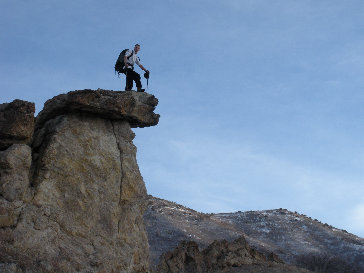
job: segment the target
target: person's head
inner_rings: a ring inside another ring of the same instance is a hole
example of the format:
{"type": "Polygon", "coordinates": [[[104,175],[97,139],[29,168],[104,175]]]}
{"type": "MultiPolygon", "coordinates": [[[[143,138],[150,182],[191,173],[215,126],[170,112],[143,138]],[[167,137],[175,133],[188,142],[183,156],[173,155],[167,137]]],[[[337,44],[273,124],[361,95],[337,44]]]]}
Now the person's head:
{"type": "Polygon", "coordinates": [[[134,48],[134,52],[137,53],[140,49],[140,45],[139,44],[135,44],[134,48]]]}

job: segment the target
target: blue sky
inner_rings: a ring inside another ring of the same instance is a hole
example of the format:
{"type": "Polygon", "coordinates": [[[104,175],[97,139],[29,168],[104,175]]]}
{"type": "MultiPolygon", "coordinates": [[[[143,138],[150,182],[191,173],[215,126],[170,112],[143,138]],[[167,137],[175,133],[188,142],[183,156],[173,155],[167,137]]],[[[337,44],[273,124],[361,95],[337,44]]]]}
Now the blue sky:
{"type": "Polygon", "coordinates": [[[364,237],[364,95],[363,91],[364,81],[364,1],[257,0],[191,1],[158,0],[148,1],[22,0],[0,0],[0,102],[8,102],[18,98],[35,102],[37,111],[41,110],[45,101],[59,94],[78,89],[99,89],[123,90],[125,82],[114,75],[113,67],[120,50],[141,43],[140,60],[151,73],[148,92],[154,94],[160,101],[156,111],[161,114],[159,126],[135,130],[138,162],[149,193],[155,196],[174,201],[203,212],[225,212],[285,208],[302,213],[364,237]]]}

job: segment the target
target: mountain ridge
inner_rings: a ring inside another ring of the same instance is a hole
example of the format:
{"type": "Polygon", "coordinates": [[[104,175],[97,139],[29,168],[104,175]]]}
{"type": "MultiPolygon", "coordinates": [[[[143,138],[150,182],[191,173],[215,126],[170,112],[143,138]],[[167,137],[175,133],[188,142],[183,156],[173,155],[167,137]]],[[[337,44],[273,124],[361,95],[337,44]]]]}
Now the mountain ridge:
{"type": "Polygon", "coordinates": [[[328,267],[325,272],[364,272],[364,239],[313,219],[301,214],[283,209],[229,213],[205,214],[172,202],[148,195],[148,208],[144,216],[150,247],[150,263],[154,266],[158,265],[160,255],[175,248],[180,241],[186,240],[195,241],[201,248],[205,248],[215,240],[224,240],[232,241],[240,236],[244,236],[249,244],[265,254],[273,252],[279,256],[285,263],[313,270],[315,266],[323,268],[328,267]]]}

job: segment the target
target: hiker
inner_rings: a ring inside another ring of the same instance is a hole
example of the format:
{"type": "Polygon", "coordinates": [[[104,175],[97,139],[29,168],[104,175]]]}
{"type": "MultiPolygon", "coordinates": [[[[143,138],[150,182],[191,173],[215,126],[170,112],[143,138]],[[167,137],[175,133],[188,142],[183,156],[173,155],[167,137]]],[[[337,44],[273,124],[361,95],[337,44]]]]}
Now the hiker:
{"type": "Polygon", "coordinates": [[[141,79],[140,74],[134,71],[134,66],[135,62],[143,71],[145,71],[149,78],[149,71],[146,69],[144,67],[140,62],[140,58],[136,56],[140,49],[140,45],[138,44],[137,44],[134,46],[134,50],[127,50],[124,56],[124,62],[126,69],[125,68],[126,80],[126,85],[125,89],[126,91],[130,91],[132,89],[133,85],[133,81],[135,81],[137,87],[137,91],[140,92],[144,92],[145,90],[146,89],[142,89],[141,79]]]}

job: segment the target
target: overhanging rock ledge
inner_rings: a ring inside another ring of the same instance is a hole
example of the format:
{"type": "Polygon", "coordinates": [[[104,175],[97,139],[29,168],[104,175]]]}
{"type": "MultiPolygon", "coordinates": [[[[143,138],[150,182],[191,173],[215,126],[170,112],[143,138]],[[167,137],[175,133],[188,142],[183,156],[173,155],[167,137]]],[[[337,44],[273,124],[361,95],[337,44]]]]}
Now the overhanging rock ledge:
{"type": "Polygon", "coordinates": [[[74,113],[83,112],[95,114],[101,117],[113,120],[127,120],[132,128],[141,127],[139,128],[157,125],[159,120],[159,115],[154,113],[155,108],[158,103],[158,99],[154,96],[145,92],[123,91],[117,91],[98,89],[96,91],[88,89],[83,90],[77,90],[56,96],[46,102],[43,109],[37,116],[35,128],[38,129],[48,120],[60,115],[74,113]]]}

